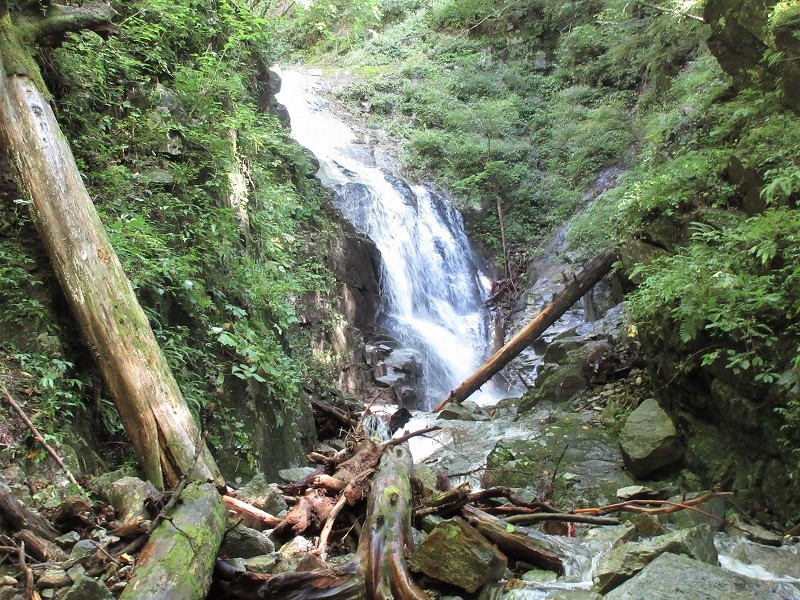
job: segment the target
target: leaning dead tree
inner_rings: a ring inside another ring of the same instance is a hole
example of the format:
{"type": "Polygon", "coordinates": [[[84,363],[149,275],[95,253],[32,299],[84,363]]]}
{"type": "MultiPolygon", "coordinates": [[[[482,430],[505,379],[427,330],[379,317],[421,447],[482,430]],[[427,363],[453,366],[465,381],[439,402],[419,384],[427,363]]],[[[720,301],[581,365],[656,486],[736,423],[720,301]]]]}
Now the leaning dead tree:
{"type": "Polygon", "coordinates": [[[616,257],[612,249],[607,249],[588,264],[566,284],[565,288],[546,305],[537,316],[475,372],[455,389],[435,407],[434,412],[438,412],[451,402],[461,402],[476,391],[540,336],[611,270],[616,257]]]}
{"type": "Polygon", "coordinates": [[[144,474],[157,486],[174,485],[189,471],[197,481],[213,480],[220,487],[224,482],[207,447],[194,462],[195,441],[200,439],[196,425],[87,192],[69,146],[60,129],[48,101],[49,95],[31,50],[44,39],[51,40],[70,31],[107,28],[114,10],[105,2],[87,1],[76,7],[48,3],[43,15],[41,2],[10,3],[0,0],[0,142],[14,165],[20,189],[29,197],[35,222],[61,286],[119,412],[144,474]],[[30,12],[20,12],[16,5],[25,6],[30,12]]]}

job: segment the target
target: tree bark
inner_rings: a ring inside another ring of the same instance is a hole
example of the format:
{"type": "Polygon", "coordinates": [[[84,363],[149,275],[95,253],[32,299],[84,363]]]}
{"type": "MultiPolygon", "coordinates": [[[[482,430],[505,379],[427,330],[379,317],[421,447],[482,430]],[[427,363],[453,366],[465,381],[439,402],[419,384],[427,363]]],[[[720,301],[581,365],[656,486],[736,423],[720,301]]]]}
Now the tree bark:
{"type": "Polygon", "coordinates": [[[119,600],[201,600],[207,597],[217,553],[225,531],[226,513],[221,497],[211,484],[190,484],[181,494],[181,503],[154,532],[138,557],[138,563],[131,580],[119,600]]]}
{"type": "Polygon", "coordinates": [[[462,402],[489,380],[542,334],[606,274],[610,271],[615,260],[615,253],[611,250],[607,250],[599,255],[568,283],[562,292],[543,308],[539,314],[481,367],[455,389],[437,405],[433,412],[439,412],[450,402],[462,402]]]}
{"type": "Polygon", "coordinates": [[[47,521],[21,504],[14,496],[9,486],[0,481],[0,515],[3,519],[13,531],[17,531],[25,529],[31,530],[39,537],[48,541],[52,542],[59,534],[55,528],[47,521]]]}
{"type": "Polygon", "coordinates": [[[386,448],[379,469],[373,481],[370,495],[366,522],[362,532],[357,553],[362,559],[366,570],[365,581],[368,598],[379,600],[429,600],[427,596],[412,579],[408,570],[405,553],[414,546],[411,537],[411,493],[410,478],[413,465],[408,445],[386,448]]]}
{"type": "Polygon", "coordinates": [[[462,516],[485,537],[495,544],[500,550],[510,558],[515,558],[545,569],[552,570],[560,574],[564,574],[564,555],[552,539],[547,536],[513,526],[500,519],[468,505],[462,508],[462,516]]]}
{"type": "MultiPolygon", "coordinates": [[[[64,293],[116,405],[145,476],[160,489],[168,482],[174,486],[185,473],[194,469],[195,480],[212,480],[220,487],[224,482],[208,449],[204,449],[194,465],[195,442],[200,439],[197,427],[110,242],[85,187],[68,144],[43,93],[39,72],[19,74],[19,56],[10,70],[2,49],[12,46],[20,52],[19,39],[13,39],[13,25],[10,30],[7,16],[0,31],[0,61],[5,67],[0,70],[0,140],[15,167],[20,185],[32,202],[33,217],[64,293]]],[[[32,60],[21,61],[26,69],[35,64],[32,60]]]]}

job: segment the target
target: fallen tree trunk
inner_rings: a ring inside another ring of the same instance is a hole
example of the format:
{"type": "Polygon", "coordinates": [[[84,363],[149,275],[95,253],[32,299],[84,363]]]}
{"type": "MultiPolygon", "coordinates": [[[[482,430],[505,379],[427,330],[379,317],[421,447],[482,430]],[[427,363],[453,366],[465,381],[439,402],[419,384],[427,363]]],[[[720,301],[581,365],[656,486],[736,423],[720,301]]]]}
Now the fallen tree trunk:
{"type": "Polygon", "coordinates": [[[53,542],[59,534],[57,530],[47,521],[35,513],[25,507],[16,499],[8,485],[0,481],[0,516],[8,525],[12,531],[18,531],[26,529],[31,531],[38,537],[48,541],[53,542]]]}
{"type": "Polygon", "coordinates": [[[374,479],[370,495],[366,523],[360,539],[357,555],[362,559],[366,572],[366,582],[367,597],[379,600],[429,600],[429,598],[413,580],[408,571],[404,553],[414,546],[410,536],[411,526],[411,491],[410,478],[413,464],[408,446],[389,447],[385,450],[379,470],[374,479]]]}
{"type": "Polygon", "coordinates": [[[120,600],[201,600],[206,598],[210,587],[215,558],[225,532],[226,512],[222,498],[211,484],[191,484],[181,493],[181,501],[169,516],[154,531],[138,558],[138,563],[131,580],[121,596],[120,600]]]}
{"type": "Polygon", "coordinates": [[[483,535],[492,542],[508,557],[523,561],[538,567],[554,571],[560,574],[564,574],[564,555],[552,539],[547,536],[510,525],[506,522],[468,505],[462,508],[462,516],[483,535]]]}
{"type": "Polygon", "coordinates": [[[455,389],[435,407],[433,412],[438,412],[451,402],[462,402],[489,380],[542,334],[603,277],[610,271],[616,259],[615,253],[609,249],[600,254],[569,282],[561,293],[545,306],[537,316],[475,372],[455,389]]]}
{"type": "Polygon", "coordinates": [[[117,408],[145,476],[158,487],[177,484],[185,473],[194,471],[194,478],[201,481],[212,480],[220,487],[225,485],[212,456],[205,446],[199,460],[194,464],[195,441],[200,439],[196,425],[94,207],[71,152],[47,100],[49,96],[32,55],[33,44],[41,36],[107,23],[114,11],[106,3],[88,1],[79,6],[66,7],[50,4],[43,18],[38,3],[29,3],[34,12],[25,15],[3,14],[0,23],[0,144],[5,148],[18,176],[19,186],[32,202],[33,216],[56,275],[117,408]]]}

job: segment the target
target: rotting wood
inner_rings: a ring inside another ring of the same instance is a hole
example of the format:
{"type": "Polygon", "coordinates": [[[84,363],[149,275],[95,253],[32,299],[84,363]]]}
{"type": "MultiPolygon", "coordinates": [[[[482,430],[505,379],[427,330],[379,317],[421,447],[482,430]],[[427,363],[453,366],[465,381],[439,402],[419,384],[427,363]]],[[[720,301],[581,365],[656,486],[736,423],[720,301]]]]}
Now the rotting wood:
{"type": "Polygon", "coordinates": [[[152,534],[139,556],[137,565],[130,582],[120,597],[121,600],[200,600],[207,597],[216,556],[225,530],[225,508],[220,495],[211,484],[192,484],[188,485],[181,495],[181,501],[152,534]]]}
{"type": "Polygon", "coordinates": [[[9,526],[14,531],[19,531],[25,529],[32,531],[40,538],[53,542],[59,534],[55,528],[47,521],[35,513],[23,506],[14,496],[9,486],[0,481],[0,513],[9,526]]]}
{"type": "Polygon", "coordinates": [[[13,538],[20,543],[25,545],[27,554],[40,561],[45,562],[65,560],[67,556],[56,544],[37,535],[32,531],[28,529],[23,529],[13,534],[13,538]]]}
{"type": "MultiPolygon", "coordinates": [[[[368,512],[354,560],[340,568],[334,569],[267,575],[237,571],[222,561],[217,561],[217,580],[212,593],[214,597],[243,600],[277,598],[291,600],[340,599],[368,598],[372,600],[425,600],[429,598],[413,580],[406,565],[405,554],[412,544],[410,535],[411,519],[411,495],[410,476],[412,468],[411,456],[407,446],[382,446],[380,465],[374,476],[368,502],[368,512]]],[[[373,456],[373,449],[360,456],[373,456]]]]}
{"type": "Polygon", "coordinates": [[[283,520],[272,515],[249,504],[228,495],[223,495],[222,499],[229,511],[242,515],[248,518],[253,519],[263,524],[269,528],[273,528],[283,520]]]}
{"type": "MultiPolygon", "coordinates": [[[[26,26],[34,34],[26,37],[18,26],[13,25],[14,13],[6,16],[0,29],[0,76],[0,146],[5,148],[14,167],[20,188],[30,199],[35,222],[61,287],[120,414],[128,436],[147,479],[163,490],[166,482],[174,486],[190,467],[198,429],[118,258],[86,189],[72,153],[47,99],[47,91],[32,55],[32,37],[108,22],[110,6],[96,2],[88,2],[58,14],[58,22],[32,14],[24,15],[26,26]],[[14,48],[14,56],[4,56],[4,49],[14,48]],[[21,64],[9,65],[12,59],[21,64]]],[[[200,481],[212,480],[221,488],[224,482],[208,449],[204,447],[201,459],[193,468],[194,478],[200,481]]]]}
{"type": "Polygon", "coordinates": [[[489,380],[542,334],[603,277],[610,271],[616,259],[614,250],[608,249],[600,254],[575,275],[573,282],[568,282],[563,290],[541,310],[539,314],[476,371],[456,388],[434,408],[433,412],[440,412],[449,402],[462,402],[489,380]]]}
{"type": "Polygon", "coordinates": [[[513,526],[476,508],[467,505],[462,508],[462,516],[483,535],[497,546],[504,553],[510,558],[524,561],[533,565],[563,574],[565,557],[553,539],[548,536],[513,526]]]}

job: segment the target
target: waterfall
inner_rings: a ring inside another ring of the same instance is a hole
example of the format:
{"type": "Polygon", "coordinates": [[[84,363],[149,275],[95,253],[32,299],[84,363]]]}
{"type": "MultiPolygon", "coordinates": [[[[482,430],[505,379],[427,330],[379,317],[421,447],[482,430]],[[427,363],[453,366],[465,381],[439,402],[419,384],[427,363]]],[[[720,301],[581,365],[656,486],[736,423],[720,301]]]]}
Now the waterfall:
{"type": "MultiPolygon", "coordinates": [[[[430,409],[482,364],[489,341],[489,320],[483,306],[489,292],[490,282],[464,231],[461,216],[445,197],[427,186],[410,184],[396,174],[379,167],[372,152],[356,142],[355,132],[332,113],[317,91],[318,84],[313,76],[296,70],[286,70],[281,73],[283,83],[278,99],[288,109],[292,124],[292,136],[302,145],[312,151],[320,162],[319,179],[334,191],[336,206],[361,234],[368,236],[376,245],[382,258],[381,279],[382,310],[379,324],[421,365],[420,408],[430,409]]],[[[487,390],[474,400],[490,404],[494,399],[488,383],[487,390]]]]}

